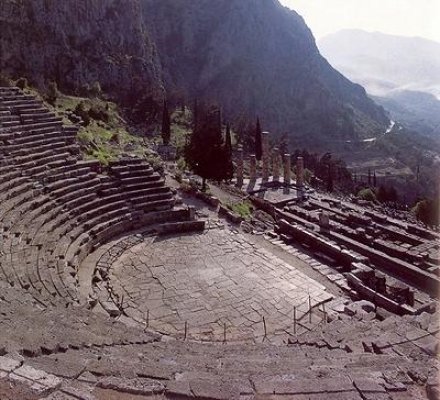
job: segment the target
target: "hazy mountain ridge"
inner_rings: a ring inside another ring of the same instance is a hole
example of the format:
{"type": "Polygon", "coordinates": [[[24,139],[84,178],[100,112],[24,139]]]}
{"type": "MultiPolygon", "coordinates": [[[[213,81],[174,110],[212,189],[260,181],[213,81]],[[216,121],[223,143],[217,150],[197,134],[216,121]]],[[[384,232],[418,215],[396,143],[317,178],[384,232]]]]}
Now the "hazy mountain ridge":
{"type": "Polygon", "coordinates": [[[360,30],[342,30],[322,38],[317,44],[323,56],[327,58],[332,65],[354,81],[363,84],[368,92],[374,95],[386,95],[389,91],[398,89],[420,91],[430,93],[440,98],[440,43],[421,38],[397,36],[376,32],[368,32],[360,30]]]}
{"type": "Polygon", "coordinates": [[[311,33],[299,15],[281,6],[277,0],[196,0],[86,0],[79,2],[72,0],[3,0],[0,7],[0,70],[15,76],[27,76],[40,87],[51,80],[56,80],[62,88],[74,91],[79,87],[99,81],[103,89],[117,97],[149,92],[159,101],[166,91],[169,96],[178,94],[190,101],[195,97],[206,97],[221,103],[228,118],[235,119],[244,115],[252,121],[258,113],[266,128],[280,134],[285,131],[296,137],[303,137],[304,145],[325,140],[366,137],[383,132],[388,122],[384,111],[368,98],[363,88],[353,84],[336,71],[320,56],[311,33]]]}
{"type": "Polygon", "coordinates": [[[358,30],[344,30],[320,39],[318,44],[323,54],[331,63],[354,81],[363,85],[376,102],[388,110],[391,118],[405,125],[410,130],[434,137],[440,138],[440,43],[420,38],[403,37],[388,35],[376,32],[372,33],[358,30]]]}

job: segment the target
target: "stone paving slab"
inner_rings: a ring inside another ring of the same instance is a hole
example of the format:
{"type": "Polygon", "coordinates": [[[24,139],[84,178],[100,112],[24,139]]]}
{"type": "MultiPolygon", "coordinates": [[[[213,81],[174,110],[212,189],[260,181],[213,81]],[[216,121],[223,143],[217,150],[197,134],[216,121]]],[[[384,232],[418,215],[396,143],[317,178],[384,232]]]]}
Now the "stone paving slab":
{"type": "Polygon", "coordinates": [[[185,323],[187,337],[204,340],[222,341],[226,335],[227,340],[239,340],[262,341],[265,321],[267,336],[280,335],[292,328],[293,308],[298,307],[298,318],[308,311],[309,295],[313,306],[333,298],[326,288],[300,271],[239,234],[234,235],[224,230],[209,230],[201,234],[191,234],[177,237],[173,236],[158,237],[153,241],[148,238],[128,249],[110,266],[110,285],[113,297],[124,300],[127,315],[137,320],[143,320],[151,329],[180,337],[185,336],[185,323]]]}

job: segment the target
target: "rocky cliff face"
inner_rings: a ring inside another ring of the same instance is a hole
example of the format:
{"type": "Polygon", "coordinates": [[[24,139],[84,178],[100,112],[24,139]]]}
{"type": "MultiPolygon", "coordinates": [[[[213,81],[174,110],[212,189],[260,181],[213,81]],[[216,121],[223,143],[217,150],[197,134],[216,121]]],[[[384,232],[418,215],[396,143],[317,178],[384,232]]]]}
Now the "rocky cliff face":
{"type": "Polygon", "coordinates": [[[288,132],[291,137],[303,138],[294,144],[299,146],[318,141],[337,142],[350,138],[374,135],[384,130],[388,121],[384,111],[367,97],[362,87],[353,84],[336,71],[320,56],[311,32],[298,14],[283,7],[275,0],[82,0],[3,0],[0,6],[1,52],[0,57],[1,69],[16,76],[25,75],[40,83],[55,78],[62,86],[72,89],[86,83],[100,82],[104,90],[117,95],[132,93],[139,87],[160,94],[162,87],[171,95],[178,92],[189,100],[197,96],[217,101],[224,107],[225,115],[231,119],[244,115],[251,119],[259,115],[266,128],[278,133],[288,132]]]}
{"type": "Polygon", "coordinates": [[[15,76],[26,76],[39,86],[43,86],[47,81],[54,80],[64,89],[73,90],[99,81],[105,91],[124,95],[140,86],[156,91],[161,89],[160,67],[153,43],[149,39],[142,17],[139,0],[2,0],[0,4],[0,68],[2,72],[15,76]]]}
{"type": "Polygon", "coordinates": [[[374,134],[382,130],[387,121],[383,111],[367,98],[363,88],[350,82],[337,72],[320,56],[311,32],[298,14],[283,7],[275,0],[200,0],[191,2],[171,0],[148,0],[143,2],[145,19],[152,29],[152,36],[158,47],[164,71],[166,86],[194,95],[218,99],[229,115],[260,115],[266,128],[280,132],[286,131],[293,137],[310,138],[310,134],[323,139],[336,140],[374,134]]]}

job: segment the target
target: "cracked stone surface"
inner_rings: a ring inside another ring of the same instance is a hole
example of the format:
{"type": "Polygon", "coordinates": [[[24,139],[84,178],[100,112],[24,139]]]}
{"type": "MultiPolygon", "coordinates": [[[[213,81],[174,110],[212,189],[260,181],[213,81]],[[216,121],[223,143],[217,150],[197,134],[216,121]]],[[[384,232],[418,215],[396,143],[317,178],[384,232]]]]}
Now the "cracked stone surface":
{"type": "Polygon", "coordinates": [[[298,317],[307,312],[310,297],[313,305],[332,299],[332,295],[326,291],[325,287],[290,265],[250,241],[242,235],[220,230],[210,230],[200,234],[191,234],[178,237],[172,236],[148,238],[125,251],[111,267],[110,283],[112,290],[123,302],[123,306],[127,315],[139,321],[148,322],[149,328],[167,334],[184,336],[186,321],[188,337],[203,340],[223,340],[225,325],[227,340],[260,340],[264,335],[263,316],[266,322],[267,336],[283,334],[292,327],[293,307],[297,307],[298,317]]]}

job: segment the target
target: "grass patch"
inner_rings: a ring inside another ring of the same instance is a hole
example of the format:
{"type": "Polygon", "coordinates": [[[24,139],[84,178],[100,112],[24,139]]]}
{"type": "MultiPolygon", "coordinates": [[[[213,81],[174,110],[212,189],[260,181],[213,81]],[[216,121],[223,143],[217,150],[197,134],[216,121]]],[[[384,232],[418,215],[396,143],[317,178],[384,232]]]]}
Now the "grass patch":
{"type": "Polygon", "coordinates": [[[251,218],[253,210],[253,208],[252,203],[247,200],[238,202],[231,203],[233,202],[227,202],[226,207],[236,214],[247,220],[251,218]]]}
{"type": "Polygon", "coordinates": [[[62,116],[66,123],[70,123],[69,115],[80,107],[88,122],[79,128],[78,137],[83,153],[87,159],[95,159],[104,165],[117,158],[120,154],[127,153],[133,154],[142,157],[146,157],[149,153],[143,142],[142,138],[131,134],[127,131],[125,121],[120,117],[117,106],[115,103],[96,98],[89,98],[70,96],[60,94],[57,98],[52,109],[62,116]]]}
{"type": "MultiPolygon", "coordinates": [[[[145,158],[152,163],[153,167],[157,170],[162,169],[160,157],[154,156],[149,148],[145,145],[144,138],[130,133],[126,121],[120,116],[118,107],[115,103],[98,98],[79,97],[66,95],[58,91],[55,99],[51,104],[45,101],[44,95],[34,88],[27,86],[25,92],[32,95],[45,102],[44,106],[63,118],[63,123],[67,124],[78,123],[75,119],[80,117],[83,121],[78,132],[78,140],[85,159],[95,159],[104,165],[124,154],[130,154],[145,158]]],[[[184,112],[181,118],[186,118],[184,112]]],[[[180,132],[177,137],[181,138],[180,132]]]]}

